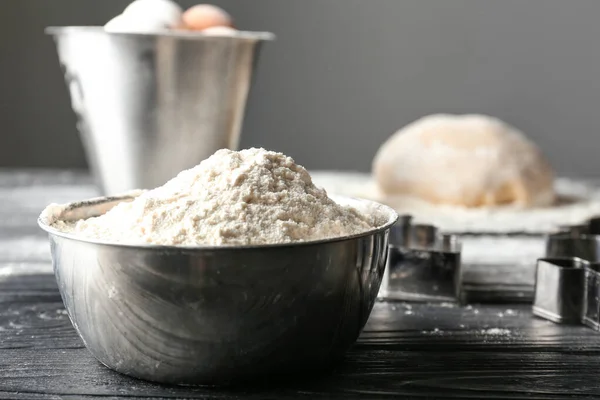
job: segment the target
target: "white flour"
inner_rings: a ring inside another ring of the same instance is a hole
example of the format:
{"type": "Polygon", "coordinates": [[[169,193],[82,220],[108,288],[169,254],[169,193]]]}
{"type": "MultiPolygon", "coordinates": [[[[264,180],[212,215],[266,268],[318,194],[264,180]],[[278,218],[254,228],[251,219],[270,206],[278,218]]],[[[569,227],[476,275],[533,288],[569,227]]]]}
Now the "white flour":
{"type": "Polygon", "coordinates": [[[510,336],[512,332],[508,329],[496,328],[490,328],[488,329],[484,329],[480,331],[481,334],[488,335],[493,335],[510,336]]]}
{"type": "MultiPolygon", "coordinates": [[[[220,150],[194,168],[184,171],[161,187],[144,192],[132,201],[119,204],[102,216],[74,222],[54,221],[53,226],[58,229],[93,239],[121,243],[144,243],[166,245],[233,245],[272,244],[313,240],[357,234],[371,229],[380,223],[372,216],[363,215],[353,208],[339,205],[329,198],[324,190],[314,185],[308,172],[291,158],[279,153],[254,148],[237,152],[229,150],[220,150]]],[[[56,205],[50,205],[47,213],[55,212],[56,205]]]]}

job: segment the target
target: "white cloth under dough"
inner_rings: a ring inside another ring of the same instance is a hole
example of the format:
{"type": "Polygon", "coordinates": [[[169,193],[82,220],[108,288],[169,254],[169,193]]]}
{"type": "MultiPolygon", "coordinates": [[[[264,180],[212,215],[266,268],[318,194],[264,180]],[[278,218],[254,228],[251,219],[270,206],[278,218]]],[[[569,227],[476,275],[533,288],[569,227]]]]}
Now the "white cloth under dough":
{"type": "Polygon", "coordinates": [[[557,178],[554,183],[554,188],[559,200],[557,205],[530,209],[512,205],[475,208],[434,204],[406,196],[389,196],[380,191],[371,175],[367,173],[327,171],[310,171],[315,184],[324,188],[330,194],[334,194],[368,199],[381,202],[392,207],[401,214],[412,214],[416,222],[434,224],[446,231],[456,232],[493,233],[514,233],[518,232],[535,233],[549,233],[566,224],[580,224],[593,217],[600,216],[600,183],[564,178],[557,178]]]}

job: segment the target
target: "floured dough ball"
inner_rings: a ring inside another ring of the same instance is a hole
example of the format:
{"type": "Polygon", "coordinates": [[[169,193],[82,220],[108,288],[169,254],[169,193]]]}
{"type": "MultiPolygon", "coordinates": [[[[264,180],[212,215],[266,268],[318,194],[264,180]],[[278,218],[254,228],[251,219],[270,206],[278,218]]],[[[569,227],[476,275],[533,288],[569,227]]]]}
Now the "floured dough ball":
{"type": "Polygon", "coordinates": [[[547,206],[554,202],[554,172],[539,148],[519,131],[497,119],[482,115],[459,115],[437,114],[419,119],[398,131],[381,146],[373,161],[373,175],[381,191],[386,195],[402,195],[415,197],[434,203],[470,207],[492,206],[512,204],[528,207],[547,206]]]}

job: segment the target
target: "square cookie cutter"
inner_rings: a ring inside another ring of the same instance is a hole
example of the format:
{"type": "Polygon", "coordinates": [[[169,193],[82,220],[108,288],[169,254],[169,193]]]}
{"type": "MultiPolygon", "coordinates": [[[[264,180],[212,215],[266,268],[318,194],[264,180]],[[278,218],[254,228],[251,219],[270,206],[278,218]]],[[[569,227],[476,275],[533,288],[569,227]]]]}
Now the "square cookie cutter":
{"type": "Polygon", "coordinates": [[[585,270],[585,289],[583,302],[582,317],[581,323],[597,331],[600,331],[600,263],[590,263],[585,270]]]}
{"type": "Polygon", "coordinates": [[[546,257],[577,257],[582,258],[590,262],[600,262],[600,217],[595,217],[582,224],[574,225],[569,225],[561,227],[554,233],[547,236],[546,243],[546,257]]]}
{"type": "Polygon", "coordinates": [[[584,300],[585,284],[585,267],[590,264],[581,258],[573,257],[566,257],[562,258],[542,258],[537,261],[536,270],[536,281],[534,292],[534,301],[532,309],[533,314],[557,323],[579,323],[582,317],[584,300]]]}
{"type": "Polygon", "coordinates": [[[561,227],[557,232],[547,236],[546,245],[546,258],[539,259],[536,267],[535,296],[532,310],[535,315],[559,323],[570,323],[579,322],[595,330],[600,330],[600,218],[595,217],[582,224],[561,227]]]}
{"type": "Polygon", "coordinates": [[[412,224],[412,215],[402,215],[391,229],[389,243],[389,256],[378,297],[383,300],[437,302],[455,302],[461,300],[461,246],[460,239],[455,235],[441,233],[436,226],[421,224],[412,224]]]}

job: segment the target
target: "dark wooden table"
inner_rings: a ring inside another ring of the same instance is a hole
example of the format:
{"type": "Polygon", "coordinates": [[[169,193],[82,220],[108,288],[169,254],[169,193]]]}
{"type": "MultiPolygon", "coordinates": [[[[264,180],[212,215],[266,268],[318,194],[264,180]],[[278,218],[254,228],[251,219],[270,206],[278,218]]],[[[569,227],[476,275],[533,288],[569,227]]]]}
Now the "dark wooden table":
{"type": "Polygon", "coordinates": [[[255,399],[320,398],[430,398],[513,399],[600,398],[600,334],[581,326],[561,326],[533,317],[527,305],[474,305],[459,307],[449,304],[378,303],[359,341],[341,365],[329,376],[308,380],[301,379],[274,387],[257,387],[226,390],[184,387],[166,387],[129,378],[108,370],[92,358],[72,327],[64,309],[53,277],[46,238],[36,226],[36,217],[47,203],[69,201],[96,195],[85,175],[68,172],[36,171],[32,172],[0,171],[0,399],[150,398],[255,399]]]}

